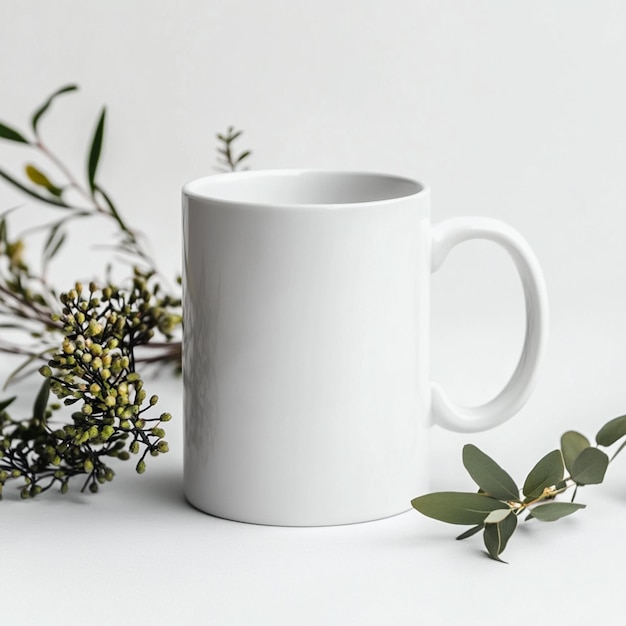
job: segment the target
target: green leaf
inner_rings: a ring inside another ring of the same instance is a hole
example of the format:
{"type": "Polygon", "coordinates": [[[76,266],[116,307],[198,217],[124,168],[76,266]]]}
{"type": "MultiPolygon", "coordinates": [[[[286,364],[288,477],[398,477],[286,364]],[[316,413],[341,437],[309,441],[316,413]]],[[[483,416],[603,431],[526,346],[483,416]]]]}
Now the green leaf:
{"type": "Polygon", "coordinates": [[[48,109],[52,103],[55,98],[59,95],[75,91],[79,88],[75,85],[68,85],[59,89],[52,94],[41,107],[39,107],[33,115],[31,121],[33,130],[37,135],[37,126],[40,119],[48,109]]]}
{"type": "Polygon", "coordinates": [[[106,109],[103,108],[93,136],[89,152],[88,165],[88,181],[92,194],[95,192],[96,188],[95,178],[100,157],[102,146],[106,113],[106,109]]]}
{"type": "Polygon", "coordinates": [[[35,166],[31,164],[27,164],[25,167],[26,176],[35,184],[44,188],[57,197],[61,195],[62,190],[55,186],[48,178],[48,177],[35,166]]]}
{"type": "Polygon", "coordinates": [[[6,400],[0,401],[0,412],[4,411],[7,408],[11,405],[16,398],[16,396],[14,396],[6,400]]]}
{"type": "Polygon", "coordinates": [[[596,441],[598,445],[607,446],[611,445],[626,434],[626,415],[621,416],[613,419],[604,425],[596,435],[596,441]]]}
{"type": "Polygon", "coordinates": [[[484,524],[496,524],[502,522],[506,517],[512,513],[511,509],[506,510],[504,509],[499,509],[491,512],[484,520],[484,524]]]}
{"type": "Polygon", "coordinates": [[[25,186],[3,170],[0,170],[0,178],[3,178],[7,181],[12,184],[23,192],[33,197],[42,202],[60,207],[68,208],[70,206],[57,197],[43,196],[35,191],[25,186]]]}
{"type": "Polygon", "coordinates": [[[3,217],[0,221],[0,243],[6,243],[7,241],[7,235],[6,218],[3,217]]]}
{"type": "Polygon", "coordinates": [[[429,517],[452,524],[481,524],[491,511],[499,509],[509,509],[507,505],[489,496],[472,493],[454,492],[437,492],[418,497],[412,500],[411,504],[417,511],[429,517]]]}
{"type": "Polygon", "coordinates": [[[611,458],[611,462],[626,446],[626,441],[624,441],[618,448],[612,456],[611,458]]]}
{"type": "Polygon", "coordinates": [[[554,450],[543,457],[533,468],[527,477],[523,487],[523,492],[527,500],[531,500],[540,496],[546,487],[551,487],[563,480],[564,472],[564,468],[562,456],[560,450],[554,450]]]}
{"type": "Polygon", "coordinates": [[[503,562],[499,557],[506,547],[508,541],[516,529],[517,523],[517,515],[508,515],[502,522],[495,524],[490,524],[486,525],[483,537],[485,546],[492,559],[503,562]]]}
{"type": "Polygon", "coordinates": [[[236,159],[235,164],[239,164],[240,163],[245,159],[251,155],[251,151],[250,150],[246,150],[236,159]]]}
{"type": "Polygon", "coordinates": [[[597,448],[589,447],[581,452],[574,463],[571,475],[572,479],[579,485],[599,484],[603,481],[609,462],[608,456],[602,451],[597,448]]]}
{"type": "Polygon", "coordinates": [[[530,513],[530,517],[537,519],[541,521],[550,522],[558,520],[575,512],[586,507],[584,504],[563,502],[552,502],[535,506],[530,513]]]}
{"type": "Polygon", "coordinates": [[[466,469],[472,478],[481,489],[489,495],[500,500],[519,500],[519,489],[509,474],[504,470],[492,459],[477,447],[471,444],[466,444],[463,449],[463,463],[466,469]]]}
{"type": "Polygon", "coordinates": [[[50,391],[50,379],[45,377],[37,396],[33,408],[33,418],[42,423],[45,419],[45,411],[47,407],[48,399],[50,391]]]}
{"type": "Polygon", "coordinates": [[[565,466],[571,475],[574,462],[581,452],[590,446],[589,440],[583,435],[575,431],[568,431],[561,436],[561,450],[565,466]]]}
{"type": "Polygon", "coordinates": [[[43,248],[43,256],[44,260],[51,260],[61,247],[64,242],[67,234],[59,229],[64,225],[63,221],[57,223],[51,228],[43,248]]]}
{"type": "Polygon", "coordinates": [[[460,535],[456,537],[456,540],[463,540],[472,536],[480,531],[484,526],[483,524],[479,524],[479,525],[473,527],[460,534],[460,535]]]}
{"type": "Polygon", "coordinates": [[[0,138],[21,143],[29,144],[30,142],[21,134],[17,131],[7,126],[0,122],[0,138]]]}

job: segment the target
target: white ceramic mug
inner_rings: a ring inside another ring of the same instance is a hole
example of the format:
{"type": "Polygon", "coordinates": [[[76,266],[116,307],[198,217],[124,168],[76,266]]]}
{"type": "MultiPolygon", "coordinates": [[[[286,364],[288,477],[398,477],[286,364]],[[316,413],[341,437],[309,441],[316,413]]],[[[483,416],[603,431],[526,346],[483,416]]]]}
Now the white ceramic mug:
{"type": "Polygon", "coordinates": [[[185,432],[184,481],[186,498],[197,508],[219,517],[262,524],[301,526],[344,524],[381,518],[408,510],[411,499],[428,488],[428,429],[433,423],[457,431],[480,431],[504,422],[522,407],[533,389],[547,334],[547,301],[541,269],[529,246],[514,229],[498,221],[476,217],[455,218],[431,227],[429,190],[416,181],[382,174],[301,170],[226,173],[189,182],[183,189],[184,268],[184,326],[183,359],[185,432]],[[429,378],[429,300],[431,276],[455,245],[469,239],[488,239],[501,245],[512,257],[522,280],[526,305],[526,336],[518,366],[503,391],[486,405],[471,408],[456,406],[429,378]]]}

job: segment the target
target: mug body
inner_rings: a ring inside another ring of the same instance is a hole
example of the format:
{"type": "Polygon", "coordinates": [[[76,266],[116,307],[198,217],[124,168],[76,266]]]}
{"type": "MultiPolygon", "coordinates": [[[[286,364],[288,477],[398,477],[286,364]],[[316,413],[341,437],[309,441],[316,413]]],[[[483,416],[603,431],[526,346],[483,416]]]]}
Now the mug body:
{"type": "Polygon", "coordinates": [[[274,525],[309,526],[361,522],[397,514],[410,508],[410,499],[427,488],[430,393],[428,363],[430,256],[429,191],[416,181],[379,174],[305,170],[232,172],[192,181],[183,188],[184,290],[183,376],[184,380],[184,489],[189,503],[208,513],[233,520],[274,525]]]}

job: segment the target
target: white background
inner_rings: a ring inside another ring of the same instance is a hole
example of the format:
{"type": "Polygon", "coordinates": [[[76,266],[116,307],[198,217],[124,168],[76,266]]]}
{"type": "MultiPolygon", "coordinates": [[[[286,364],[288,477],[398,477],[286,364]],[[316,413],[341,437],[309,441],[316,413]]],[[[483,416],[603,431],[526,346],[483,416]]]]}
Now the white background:
{"type": "MultiPolygon", "coordinates": [[[[516,418],[492,432],[467,437],[433,430],[433,489],[470,489],[459,460],[462,443],[473,440],[520,478],[571,427],[592,435],[603,422],[626,411],[624,349],[626,333],[626,5],[616,0],[428,1],[275,0],[90,2],[38,0],[0,4],[0,119],[26,131],[30,113],[57,87],[75,81],[82,91],[59,100],[41,125],[44,136],[76,171],[83,172],[88,141],[101,106],[107,104],[107,131],[99,178],[131,222],[146,234],[163,270],[173,276],[180,268],[180,188],[185,181],[212,172],[216,133],[231,124],[246,130],[239,147],[253,149],[252,167],[316,167],[386,171],[416,177],[432,187],[433,219],[475,214],[503,219],[519,229],[536,251],[545,272],[551,303],[551,337],[537,393],[516,418]]],[[[586,489],[581,498],[590,508],[554,526],[530,525],[514,537],[506,554],[513,564],[504,567],[481,557],[479,537],[458,545],[452,539],[456,530],[409,513],[390,520],[336,529],[271,529],[216,520],[186,507],[180,494],[180,418],[168,429],[173,451],[139,479],[127,471],[100,496],[21,502],[7,496],[0,509],[3,615],[11,624],[53,623],[111,624],[114,615],[129,623],[296,624],[391,624],[526,621],[529,611],[578,623],[600,611],[611,621],[621,593],[619,569],[625,555],[626,461],[617,460],[604,486],[586,489]]],[[[488,243],[470,243],[455,251],[433,281],[432,374],[457,400],[474,403],[491,397],[512,372],[523,337],[523,299],[511,262],[488,243]]],[[[63,289],[76,278],[101,274],[102,255],[76,261],[71,254],[58,261],[54,274],[63,289]]],[[[0,144],[0,163],[15,172],[35,156],[17,145],[0,144]]],[[[106,223],[73,232],[75,249],[108,240],[106,223]]],[[[161,400],[180,417],[180,388],[169,382],[161,400]]],[[[24,200],[5,187],[0,187],[0,210],[24,200]]],[[[27,204],[20,219],[27,222],[40,214],[27,204]]]]}

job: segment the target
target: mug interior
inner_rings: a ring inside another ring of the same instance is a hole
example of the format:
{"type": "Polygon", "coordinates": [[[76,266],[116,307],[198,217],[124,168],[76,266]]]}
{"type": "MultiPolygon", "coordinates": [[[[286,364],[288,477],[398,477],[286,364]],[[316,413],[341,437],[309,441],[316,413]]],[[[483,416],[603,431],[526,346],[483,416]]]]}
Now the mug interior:
{"type": "Polygon", "coordinates": [[[220,174],[202,178],[187,183],[183,190],[186,195],[198,198],[242,204],[282,206],[310,205],[358,204],[396,199],[414,195],[424,190],[424,186],[410,179],[391,175],[371,173],[311,170],[258,170],[220,174]]]}

